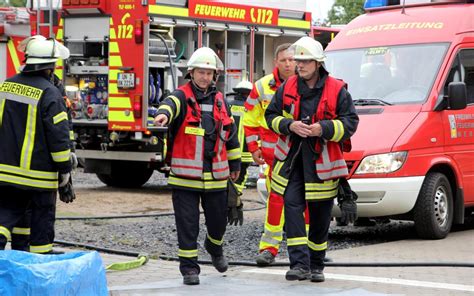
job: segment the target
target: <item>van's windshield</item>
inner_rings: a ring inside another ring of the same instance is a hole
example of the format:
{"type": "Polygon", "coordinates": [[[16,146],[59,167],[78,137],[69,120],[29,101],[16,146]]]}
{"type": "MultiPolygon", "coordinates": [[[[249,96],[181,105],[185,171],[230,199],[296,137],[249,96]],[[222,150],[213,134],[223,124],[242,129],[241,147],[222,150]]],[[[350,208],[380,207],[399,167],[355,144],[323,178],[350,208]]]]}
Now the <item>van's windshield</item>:
{"type": "Polygon", "coordinates": [[[448,47],[448,44],[422,44],[352,49],[326,52],[327,58],[325,65],[333,77],[343,79],[348,85],[348,89],[356,105],[387,105],[423,102],[428,96],[448,47]]]}

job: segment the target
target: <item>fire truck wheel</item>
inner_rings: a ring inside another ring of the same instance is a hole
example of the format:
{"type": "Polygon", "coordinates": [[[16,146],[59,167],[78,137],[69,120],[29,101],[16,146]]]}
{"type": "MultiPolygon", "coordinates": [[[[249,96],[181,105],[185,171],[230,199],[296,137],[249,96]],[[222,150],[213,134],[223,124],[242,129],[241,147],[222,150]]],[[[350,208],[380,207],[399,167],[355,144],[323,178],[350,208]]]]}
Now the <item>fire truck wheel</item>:
{"type": "Polygon", "coordinates": [[[153,173],[153,170],[148,168],[146,163],[137,162],[121,161],[115,161],[110,165],[112,165],[110,174],[106,174],[98,173],[96,174],[100,181],[104,183],[109,186],[115,187],[126,188],[136,188],[140,187],[146,183],[149,179],[153,173]]]}
{"type": "Polygon", "coordinates": [[[429,239],[441,239],[446,237],[450,231],[453,220],[453,199],[451,186],[447,178],[444,174],[436,172],[432,172],[427,175],[423,184],[414,209],[414,219],[416,231],[420,238],[429,239]]]}

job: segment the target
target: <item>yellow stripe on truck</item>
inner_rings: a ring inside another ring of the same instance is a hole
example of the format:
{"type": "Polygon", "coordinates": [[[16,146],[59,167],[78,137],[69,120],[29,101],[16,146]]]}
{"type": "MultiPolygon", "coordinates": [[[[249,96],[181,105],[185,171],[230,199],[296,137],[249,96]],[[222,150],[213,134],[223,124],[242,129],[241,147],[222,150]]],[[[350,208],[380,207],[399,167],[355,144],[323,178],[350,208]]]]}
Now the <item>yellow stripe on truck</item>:
{"type": "Polygon", "coordinates": [[[117,83],[109,83],[109,94],[119,94],[118,87],[117,88],[117,83]]]}
{"type": "Polygon", "coordinates": [[[112,67],[121,67],[122,65],[122,61],[121,56],[110,56],[109,59],[109,66],[112,67]]]}
{"type": "Polygon", "coordinates": [[[109,52],[112,53],[119,53],[119,49],[118,42],[110,42],[109,45],[109,52]]]}
{"type": "Polygon", "coordinates": [[[187,8],[182,8],[169,6],[161,5],[149,5],[149,13],[152,14],[167,15],[174,16],[187,17],[189,16],[189,12],[187,8]]]}
{"type": "Polygon", "coordinates": [[[311,25],[309,21],[297,20],[288,19],[284,18],[279,18],[278,21],[278,26],[281,27],[287,27],[294,28],[305,29],[309,30],[311,27],[311,25]]]}
{"type": "Polygon", "coordinates": [[[111,69],[110,68],[108,76],[109,80],[117,80],[118,77],[118,73],[122,73],[124,71],[119,70],[111,69]]]}
{"type": "Polygon", "coordinates": [[[7,44],[8,48],[15,70],[16,73],[19,73],[20,62],[19,59],[15,46],[12,39],[10,39],[7,44]]]}
{"type": "Polygon", "coordinates": [[[110,111],[109,109],[109,113],[108,117],[109,121],[131,122],[134,122],[133,112],[127,112],[130,114],[126,115],[126,112],[122,110],[120,111],[110,111]]]}
{"type": "Polygon", "coordinates": [[[109,106],[109,108],[131,108],[131,104],[130,99],[129,97],[109,97],[109,102],[108,100],[109,106]]]}

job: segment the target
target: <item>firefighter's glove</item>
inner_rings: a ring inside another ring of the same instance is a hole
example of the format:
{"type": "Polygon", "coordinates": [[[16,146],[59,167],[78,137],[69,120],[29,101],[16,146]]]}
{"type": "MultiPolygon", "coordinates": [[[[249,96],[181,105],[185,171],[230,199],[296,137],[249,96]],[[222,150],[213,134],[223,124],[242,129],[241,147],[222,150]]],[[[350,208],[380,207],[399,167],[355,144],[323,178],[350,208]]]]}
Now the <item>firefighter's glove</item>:
{"type": "Polygon", "coordinates": [[[59,174],[58,187],[60,188],[66,186],[69,181],[71,175],[68,171],[68,173],[59,174]]]}
{"type": "Polygon", "coordinates": [[[351,199],[346,199],[348,200],[343,200],[339,205],[341,212],[341,222],[349,224],[350,223],[354,223],[357,218],[357,205],[355,201],[351,199]]]}
{"type": "Polygon", "coordinates": [[[72,169],[73,170],[77,169],[78,165],[78,160],[76,155],[73,151],[72,153],[71,151],[70,158],[72,169]]]}
{"type": "Polygon", "coordinates": [[[341,178],[339,184],[338,197],[337,195],[338,204],[340,208],[341,212],[341,222],[345,224],[352,223],[357,219],[357,206],[356,201],[358,198],[357,194],[353,191],[352,191],[348,182],[345,178],[341,178]]]}
{"type": "Polygon", "coordinates": [[[237,226],[238,225],[242,225],[244,220],[243,215],[243,204],[240,198],[241,193],[238,190],[233,182],[229,178],[227,191],[228,197],[228,224],[237,226]]]}
{"type": "Polygon", "coordinates": [[[238,225],[243,225],[244,218],[243,215],[243,203],[241,203],[240,206],[228,208],[228,224],[231,225],[237,226],[238,225]]]}
{"type": "Polygon", "coordinates": [[[66,185],[58,188],[59,197],[62,202],[68,203],[73,202],[73,201],[76,197],[72,182],[72,178],[69,177],[68,181],[66,185]]]}

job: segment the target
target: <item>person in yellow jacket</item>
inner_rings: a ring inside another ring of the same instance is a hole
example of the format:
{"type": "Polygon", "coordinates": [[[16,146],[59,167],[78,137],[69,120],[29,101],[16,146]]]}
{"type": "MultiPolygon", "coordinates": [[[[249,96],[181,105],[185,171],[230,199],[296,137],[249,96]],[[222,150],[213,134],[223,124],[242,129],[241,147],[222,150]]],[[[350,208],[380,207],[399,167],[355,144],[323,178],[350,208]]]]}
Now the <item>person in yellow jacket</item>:
{"type": "MultiPolygon", "coordinates": [[[[284,43],[277,47],[274,54],[274,68],[272,74],[267,75],[255,82],[254,86],[245,103],[246,110],[243,121],[248,149],[252,154],[253,160],[259,165],[267,164],[267,172],[270,172],[273,164],[275,144],[278,138],[277,134],[270,130],[265,121],[264,113],[277,89],[286,79],[295,74],[296,65],[293,56],[292,52],[288,50],[291,45],[290,43],[284,43]]],[[[283,200],[278,197],[269,196],[267,203],[267,209],[265,219],[264,231],[259,246],[259,253],[256,258],[257,265],[264,266],[274,263],[274,259],[278,252],[282,238],[284,221],[283,212],[283,200]]],[[[269,178],[269,174],[267,173],[267,185],[269,178]]]]}

